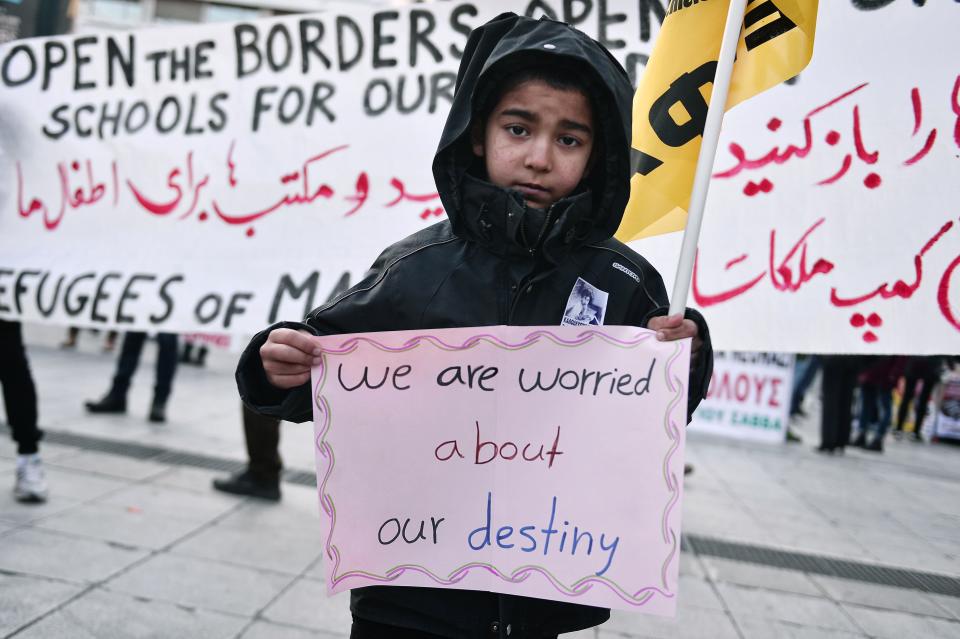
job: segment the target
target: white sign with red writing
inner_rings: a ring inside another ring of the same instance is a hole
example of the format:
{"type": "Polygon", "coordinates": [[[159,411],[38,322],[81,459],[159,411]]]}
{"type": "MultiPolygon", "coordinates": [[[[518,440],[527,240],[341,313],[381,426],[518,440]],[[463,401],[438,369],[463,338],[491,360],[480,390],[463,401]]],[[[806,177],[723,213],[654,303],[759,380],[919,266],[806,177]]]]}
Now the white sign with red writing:
{"type": "MultiPolygon", "coordinates": [[[[690,298],[711,322],[715,344],[727,350],[794,352],[931,353],[953,352],[960,343],[960,207],[957,202],[960,166],[960,40],[952,34],[960,20],[960,4],[953,2],[893,2],[820,1],[813,59],[791,85],[781,85],[742,103],[726,114],[709,193],[690,298]]],[[[671,285],[680,234],[637,242],[635,248],[654,262],[671,285]]]]}
{"type": "Polygon", "coordinates": [[[790,355],[771,353],[716,352],[714,369],[707,396],[694,413],[691,429],[737,438],[774,442],[784,442],[788,422],[793,373],[794,357],[790,355]]]}

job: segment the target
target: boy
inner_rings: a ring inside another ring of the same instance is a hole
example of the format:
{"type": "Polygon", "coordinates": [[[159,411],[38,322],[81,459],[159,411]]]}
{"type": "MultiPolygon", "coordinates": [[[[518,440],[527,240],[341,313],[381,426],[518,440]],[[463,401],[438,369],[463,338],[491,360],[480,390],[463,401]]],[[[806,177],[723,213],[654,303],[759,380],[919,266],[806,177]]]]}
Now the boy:
{"type": "MultiPolygon", "coordinates": [[[[695,359],[692,367],[688,408],[691,412],[705,393],[713,362],[706,325],[697,313],[665,318],[667,297],[659,274],[641,257],[613,238],[629,195],[632,88],[623,69],[597,42],[561,23],[503,14],[472,32],[462,59],[454,99],[433,164],[434,175],[448,218],[386,249],[361,283],[309,315],[304,323],[281,323],[257,335],[242,356],[236,375],[242,399],[258,412],[296,421],[311,419],[310,368],[319,354],[308,335],[488,325],[557,325],[585,289],[603,324],[646,326],[657,331],[660,339],[694,338],[695,359]]],[[[420,637],[550,637],[603,623],[610,611],[593,607],[485,592],[399,587],[367,587],[351,591],[354,639],[420,637]]]]}

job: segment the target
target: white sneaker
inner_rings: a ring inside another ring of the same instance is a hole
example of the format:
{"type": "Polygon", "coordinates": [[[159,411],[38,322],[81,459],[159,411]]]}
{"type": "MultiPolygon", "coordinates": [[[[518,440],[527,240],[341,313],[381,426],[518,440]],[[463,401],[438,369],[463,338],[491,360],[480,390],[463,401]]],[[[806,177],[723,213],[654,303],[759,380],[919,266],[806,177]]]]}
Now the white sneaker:
{"type": "Polygon", "coordinates": [[[42,462],[38,453],[30,455],[17,455],[16,480],[14,491],[14,496],[17,501],[28,503],[38,503],[46,501],[48,493],[48,489],[42,462]]]}

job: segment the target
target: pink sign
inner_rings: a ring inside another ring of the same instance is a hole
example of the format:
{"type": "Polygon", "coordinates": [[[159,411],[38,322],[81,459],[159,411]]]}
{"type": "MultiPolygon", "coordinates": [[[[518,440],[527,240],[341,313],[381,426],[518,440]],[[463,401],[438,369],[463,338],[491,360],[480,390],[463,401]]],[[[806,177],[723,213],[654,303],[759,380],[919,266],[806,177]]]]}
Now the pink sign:
{"type": "Polygon", "coordinates": [[[316,338],[324,351],[322,364],[313,371],[316,454],[329,592],[374,585],[428,586],[483,590],[670,615],[676,606],[689,348],[689,340],[660,343],[649,330],[632,327],[498,327],[340,335],[316,338]]]}

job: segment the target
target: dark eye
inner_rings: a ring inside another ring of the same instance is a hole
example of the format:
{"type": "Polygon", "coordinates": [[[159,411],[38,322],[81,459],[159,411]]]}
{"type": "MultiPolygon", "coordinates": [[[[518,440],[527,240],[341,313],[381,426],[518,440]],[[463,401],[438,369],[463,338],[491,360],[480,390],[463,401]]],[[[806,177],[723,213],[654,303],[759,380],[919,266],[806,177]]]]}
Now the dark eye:
{"type": "Polygon", "coordinates": [[[580,145],[580,141],[576,138],[572,136],[561,136],[558,141],[562,146],[573,147],[580,145]]]}
{"type": "Polygon", "coordinates": [[[515,124],[506,126],[508,132],[512,135],[517,136],[524,136],[527,132],[526,128],[520,125],[515,124]]]}

